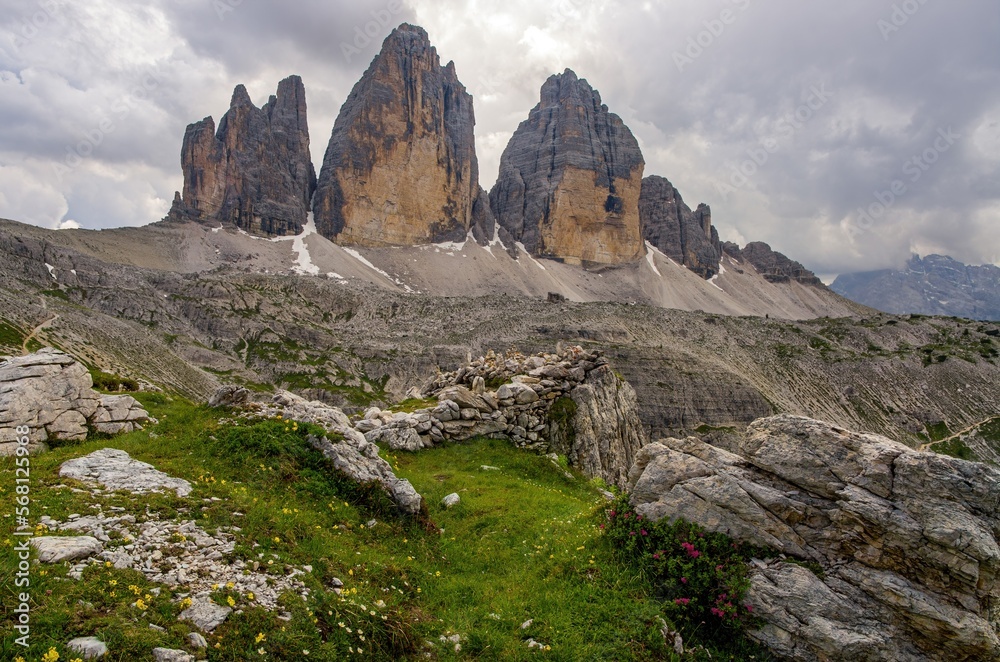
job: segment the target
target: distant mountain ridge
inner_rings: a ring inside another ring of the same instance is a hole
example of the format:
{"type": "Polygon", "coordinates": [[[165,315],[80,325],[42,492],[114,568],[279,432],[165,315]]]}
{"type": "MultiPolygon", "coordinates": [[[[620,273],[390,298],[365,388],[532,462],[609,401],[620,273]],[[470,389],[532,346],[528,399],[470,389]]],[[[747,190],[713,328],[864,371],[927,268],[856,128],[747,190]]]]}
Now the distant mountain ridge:
{"type": "Polygon", "coordinates": [[[982,320],[1000,320],[1000,268],[993,265],[968,266],[948,256],[930,255],[923,258],[915,254],[901,270],[882,270],[840,275],[830,287],[834,292],[867,306],[893,314],[918,314],[951,316],[982,320]]]}

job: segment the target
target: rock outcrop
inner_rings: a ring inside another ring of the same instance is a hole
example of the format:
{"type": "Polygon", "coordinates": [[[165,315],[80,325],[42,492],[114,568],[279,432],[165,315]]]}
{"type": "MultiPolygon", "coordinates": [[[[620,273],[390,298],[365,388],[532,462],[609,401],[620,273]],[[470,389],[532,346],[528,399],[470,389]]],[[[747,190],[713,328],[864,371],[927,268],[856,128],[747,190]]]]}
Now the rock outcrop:
{"type": "Polygon", "coordinates": [[[367,440],[365,436],[354,428],[346,414],[339,409],[317,401],[308,401],[292,393],[279,390],[270,404],[264,406],[252,405],[247,410],[248,414],[272,417],[277,415],[290,420],[315,424],[344,439],[333,442],[326,437],[310,437],[310,444],[328,459],[337,471],[358,483],[377,482],[404,515],[415,515],[420,512],[422,497],[407,480],[397,478],[388,462],[379,456],[377,446],[367,440]]]}
{"type": "Polygon", "coordinates": [[[645,255],[640,226],[639,207],[644,161],[637,141],[618,116],[609,112],[597,91],[569,69],[562,74],[551,76],[541,89],[541,101],[518,128],[502,155],[498,180],[490,194],[491,207],[499,223],[533,255],[562,260],[568,263],[611,265],[634,261],[645,255]]]}
{"type": "Polygon", "coordinates": [[[717,230],[712,225],[711,209],[703,203],[694,211],[685,203],[676,188],[665,178],[658,176],[650,176],[643,179],[639,207],[643,238],[652,245],[674,261],[685,266],[707,280],[718,273],[722,256],[722,247],[717,230]]]}
{"type": "Polygon", "coordinates": [[[784,659],[846,661],[991,660],[1000,655],[1000,639],[992,623],[1000,589],[1000,513],[1000,471],[988,466],[915,450],[880,436],[854,433],[814,420],[783,415],[753,422],[733,454],[695,439],[658,441],[643,448],[629,478],[630,500],[638,513],[651,519],[682,518],[793,558],[754,562],[748,601],[766,624],[751,634],[784,659]],[[823,572],[815,575],[801,563],[807,562],[823,572]]]}
{"type": "Polygon", "coordinates": [[[738,245],[726,241],[723,245],[723,251],[737,261],[748,263],[769,282],[776,283],[787,283],[793,281],[808,285],[825,287],[822,282],[816,275],[801,264],[774,250],[768,244],[761,242],[751,242],[741,249],[738,245]]]}
{"type": "Polygon", "coordinates": [[[252,234],[270,236],[300,234],[306,222],[316,184],[315,171],[311,161],[304,86],[300,77],[290,76],[279,83],[277,93],[261,108],[255,107],[243,85],[235,87],[229,111],[220,120],[217,132],[213,118],[209,117],[188,126],[184,137],[181,160],[184,182],[183,194],[177,194],[168,219],[192,219],[200,222],[231,224],[252,234]]]}
{"type": "Polygon", "coordinates": [[[443,67],[425,29],[405,24],[394,30],[341,109],[325,154],[314,205],[317,232],[341,244],[365,246],[400,246],[464,240],[472,222],[475,202],[480,196],[478,163],[475,151],[473,99],[458,79],[453,61],[443,67]]]}
{"type": "Polygon", "coordinates": [[[32,355],[12,358],[0,364],[0,455],[11,455],[16,451],[19,435],[16,430],[22,426],[29,428],[29,452],[45,450],[45,442],[52,440],[81,441],[88,437],[88,424],[100,432],[115,434],[140,429],[141,424],[150,420],[147,413],[132,396],[102,395],[93,390],[92,377],[84,366],[60,350],[45,347],[32,355]]]}
{"type": "Polygon", "coordinates": [[[968,266],[950,257],[931,254],[923,258],[913,255],[904,268],[840,275],[830,287],[833,291],[857,302],[893,314],[915,314],[963,317],[968,319],[1000,321],[1000,267],[990,264],[979,266],[968,266]]]}
{"type": "Polygon", "coordinates": [[[354,427],[370,443],[384,443],[392,450],[416,451],[446,441],[462,441],[478,436],[509,439],[517,446],[545,453],[555,452],[566,455],[570,463],[589,477],[598,477],[611,484],[623,487],[638,450],[649,441],[639,417],[635,391],[614,373],[600,352],[586,352],[578,346],[532,356],[511,352],[501,356],[491,352],[455,372],[440,375],[424,388],[423,395],[438,399],[438,405],[407,413],[370,409],[354,427]],[[496,390],[486,390],[486,383],[502,383],[496,390]]]}
{"type": "Polygon", "coordinates": [[[107,448],[66,462],[62,466],[59,473],[61,477],[70,478],[86,482],[96,482],[109,491],[125,490],[135,494],[142,494],[150,492],[174,491],[178,497],[184,497],[191,493],[192,487],[188,481],[170,476],[155,469],[149,464],[135,460],[122,450],[107,448]]]}

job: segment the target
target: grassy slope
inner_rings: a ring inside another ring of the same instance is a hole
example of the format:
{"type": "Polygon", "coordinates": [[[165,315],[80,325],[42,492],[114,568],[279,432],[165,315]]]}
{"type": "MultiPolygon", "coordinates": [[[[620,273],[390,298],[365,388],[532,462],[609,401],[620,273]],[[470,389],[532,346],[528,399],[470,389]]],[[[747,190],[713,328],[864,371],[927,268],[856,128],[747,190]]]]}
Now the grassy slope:
{"type": "MultiPolygon", "coordinates": [[[[241,610],[209,637],[208,660],[283,659],[394,659],[431,653],[434,659],[527,659],[542,655],[551,659],[669,659],[657,618],[662,612],[643,580],[617,561],[596,526],[604,503],[597,488],[542,457],[518,451],[503,442],[484,441],[389,457],[397,468],[425,496],[435,528],[397,521],[377,500],[326,474],[313,459],[220,451],[218,442],[230,428],[220,426],[217,412],[156,396],[140,396],[161,423],[148,431],[61,448],[32,459],[32,523],[44,513],[63,521],[72,513],[90,514],[92,504],[120,507],[142,517],[147,510],[167,519],[194,519],[207,530],[238,524],[236,555],[266,563],[270,572],[283,573],[287,565],[314,567],[305,580],[312,592],[309,602],[290,594],[282,607],[293,614],[289,623],[255,606],[253,599],[220,589],[213,597],[221,603],[231,596],[241,610]],[[57,476],[61,462],[106,446],[120,448],[170,474],[190,480],[196,488],[190,497],[109,495],[97,496],[57,476]],[[325,588],[334,576],[343,580],[347,591],[342,599],[325,588]],[[443,495],[459,492],[462,502],[449,511],[439,505],[443,495]],[[440,636],[462,635],[460,652],[440,636]],[[547,648],[528,649],[529,637],[547,648]]],[[[64,661],[76,658],[62,647],[71,637],[97,635],[110,645],[108,660],[147,660],[154,645],[184,649],[189,625],[176,622],[180,599],[165,589],[156,597],[140,574],[95,566],[79,582],[63,580],[68,564],[32,569],[32,648],[24,658],[36,661],[53,646],[64,661]],[[132,606],[139,594],[150,598],[145,613],[132,606]],[[150,628],[149,623],[167,628],[163,633],[150,628]]],[[[13,517],[0,519],[0,593],[0,659],[12,659],[23,650],[13,644],[13,517]]],[[[13,461],[3,458],[2,514],[13,513],[13,461]]],[[[272,426],[277,436],[297,434],[272,426]]]]}

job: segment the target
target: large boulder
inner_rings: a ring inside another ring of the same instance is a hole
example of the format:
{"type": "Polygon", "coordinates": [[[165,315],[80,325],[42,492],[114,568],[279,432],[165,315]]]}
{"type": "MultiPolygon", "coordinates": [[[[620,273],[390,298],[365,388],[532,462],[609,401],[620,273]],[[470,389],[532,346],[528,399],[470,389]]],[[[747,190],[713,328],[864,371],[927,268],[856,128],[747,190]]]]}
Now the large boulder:
{"type": "Polygon", "coordinates": [[[481,200],[476,223],[492,227],[479,184],[478,160],[475,153],[473,100],[457,77],[454,62],[443,66],[424,29],[403,23],[387,37],[380,52],[346,100],[337,119],[325,155],[314,203],[317,232],[342,244],[366,246],[411,245],[464,240],[473,221],[475,202],[481,200]]]}
{"type": "Polygon", "coordinates": [[[756,545],[766,546],[791,558],[754,563],[748,600],[766,624],[750,634],[783,658],[793,660],[865,661],[990,660],[1000,657],[1000,643],[991,611],[1000,599],[1000,471],[989,466],[918,451],[880,436],[855,433],[818,421],[785,415],[753,422],[732,453],[694,439],[661,441],[642,448],[629,478],[630,499],[637,512],[652,520],[682,518],[756,545]],[[815,563],[823,572],[815,574],[793,560],[815,563]]]}
{"type": "Polygon", "coordinates": [[[101,433],[116,434],[141,429],[141,424],[153,420],[136,399],[126,395],[103,395],[93,390],[93,382],[88,370],[72,357],[57,349],[45,348],[26,356],[12,358],[0,364],[0,456],[16,453],[19,426],[29,428],[29,451],[35,452],[46,448],[45,441],[81,441],[87,438],[89,425],[101,433]]]}
{"type": "Polygon", "coordinates": [[[491,207],[498,223],[532,255],[557,259],[573,264],[612,265],[635,261],[645,254],[640,227],[639,204],[644,166],[644,160],[637,141],[626,125],[603,104],[599,93],[568,68],[564,73],[550,77],[541,89],[541,101],[520,125],[501,156],[499,177],[490,194],[491,207]]]}

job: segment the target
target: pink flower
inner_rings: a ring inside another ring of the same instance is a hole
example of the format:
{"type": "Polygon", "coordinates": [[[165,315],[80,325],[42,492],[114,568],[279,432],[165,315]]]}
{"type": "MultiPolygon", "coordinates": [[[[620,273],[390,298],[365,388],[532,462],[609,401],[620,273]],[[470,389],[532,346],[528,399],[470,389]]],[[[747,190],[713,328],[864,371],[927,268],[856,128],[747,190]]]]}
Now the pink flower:
{"type": "Polygon", "coordinates": [[[604,530],[606,525],[602,524],[598,527],[602,530],[604,530]]]}
{"type": "Polygon", "coordinates": [[[682,577],[680,580],[682,584],[686,584],[688,581],[686,577],[682,577]]]}
{"type": "Polygon", "coordinates": [[[646,536],[648,535],[646,529],[645,531],[644,529],[640,532],[642,536],[646,536]]]}
{"type": "Polygon", "coordinates": [[[722,565],[718,565],[717,564],[716,569],[717,572],[722,570],[723,568],[723,566],[722,565]]]}
{"type": "Polygon", "coordinates": [[[751,613],[753,612],[753,608],[752,605],[746,604],[745,607],[747,611],[747,612],[751,613]]]}
{"type": "Polygon", "coordinates": [[[691,599],[687,598],[678,598],[674,600],[675,604],[685,606],[689,604],[691,599]]]}
{"type": "Polygon", "coordinates": [[[610,510],[609,516],[612,518],[616,516],[616,511],[612,510],[611,512],[610,510]]]}
{"type": "Polygon", "coordinates": [[[711,613],[717,617],[722,618],[725,616],[725,612],[721,609],[714,607],[710,609],[711,613]]]}
{"type": "Polygon", "coordinates": [[[653,559],[658,560],[661,558],[659,554],[660,553],[654,553],[652,556],[653,559]]]}
{"type": "Polygon", "coordinates": [[[633,531],[628,535],[633,536],[637,535],[635,534],[637,533],[633,531]]]}

